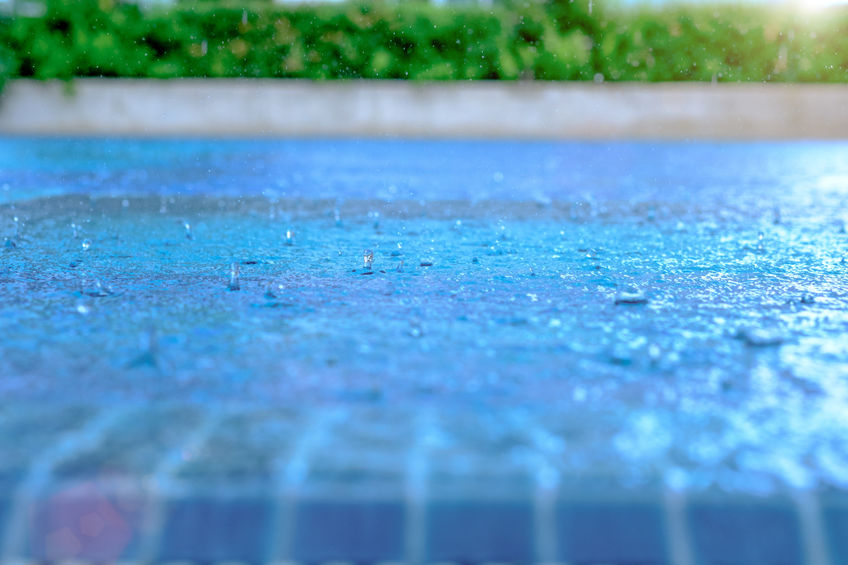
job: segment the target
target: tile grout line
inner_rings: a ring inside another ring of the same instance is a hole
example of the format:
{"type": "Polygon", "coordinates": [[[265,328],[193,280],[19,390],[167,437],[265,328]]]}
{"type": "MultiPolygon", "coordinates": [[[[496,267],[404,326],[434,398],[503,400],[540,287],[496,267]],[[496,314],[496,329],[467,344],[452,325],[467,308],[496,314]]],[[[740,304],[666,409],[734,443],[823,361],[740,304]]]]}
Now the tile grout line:
{"type": "Polygon", "coordinates": [[[536,564],[556,564],[559,550],[556,532],[556,502],[560,487],[561,477],[560,473],[551,460],[556,461],[564,447],[562,442],[536,421],[530,419],[527,414],[511,412],[509,419],[511,424],[525,436],[534,448],[533,456],[528,463],[528,469],[535,487],[533,493],[533,516],[534,520],[533,541],[536,564]]]}
{"type": "Polygon", "coordinates": [[[142,518],[141,522],[138,561],[144,563],[154,563],[160,551],[166,516],[166,497],[176,494],[178,484],[175,473],[183,462],[185,453],[198,450],[208,439],[215,426],[226,416],[220,412],[211,413],[205,410],[201,424],[182,442],[177,446],[169,450],[154,471],[150,480],[149,505],[142,518]]]}
{"type": "Polygon", "coordinates": [[[275,509],[271,523],[268,553],[268,561],[272,563],[291,563],[294,531],[294,509],[299,489],[309,473],[310,459],[316,448],[324,439],[329,429],[345,416],[346,412],[338,408],[320,411],[309,420],[299,442],[295,444],[287,458],[279,457],[275,464],[277,470],[274,477],[274,489],[275,509]]]}
{"type": "Polygon", "coordinates": [[[561,478],[560,473],[551,462],[551,458],[556,459],[556,442],[551,442],[552,434],[542,426],[537,423],[515,422],[520,429],[525,429],[530,425],[528,433],[535,449],[536,461],[533,467],[535,471],[533,478],[535,485],[533,501],[535,525],[534,540],[535,558],[537,563],[556,563],[559,550],[556,532],[556,502],[559,491],[561,478]]]}
{"type": "Polygon", "coordinates": [[[812,490],[795,491],[792,498],[797,508],[804,559],[805,565],[828,565],[832,563],[825,538],[823,528],[820,503],[817,494],[812,490]]]}
{"type": "Polygon", "coordinates": [[[408,452],[406,464],[405,507],[405,526],[404,535],[405,557],[407,565],[422,565],[426,558],[426,502],[428,491],[429,460],[428,455],[429,446],[427,437],[436,426],[432,412],[428,410],[423,413],[418,413],[414,421],[415,429],[415,442],[408,452]]]}
{"type": "Polygon", "coordinates": [[[691,533],[686,514],[686,496],[683,492],[667,489],[663,495],[663,502],[666,520],[666,547],[670,562],[674,565],[695,565],[695,561],[692,546],[691,533]]]}
{"type": "Polygon", "coordinates": [[[41,454],[31,466],[29,472],[22,483],[15,490],[0,548],[0,564],[22,559],[27,534],[28,514],[39,492],[49,484],[56,466],[67,457],[85,447],[96,445],[101,441],[107,430],[131,410],[123,407],[123,409],[102,409],[80,429],[64,434],[60,440],[41,454]]]}

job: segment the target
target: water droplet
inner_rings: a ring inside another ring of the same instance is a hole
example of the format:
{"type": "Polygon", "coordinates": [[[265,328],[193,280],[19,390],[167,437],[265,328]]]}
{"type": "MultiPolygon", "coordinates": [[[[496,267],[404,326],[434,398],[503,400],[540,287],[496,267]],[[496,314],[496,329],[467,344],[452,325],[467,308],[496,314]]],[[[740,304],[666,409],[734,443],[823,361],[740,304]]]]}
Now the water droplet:
{"type": "Polygon", "coordinates": [[[363,257],[364,269],[371,272],[374,258],[373,253],[370,249],[366,249],[363,253],[363,257]]]}
{"type": "Polygon", "coordinates": [[[80,303],[76,305],[76,312],[82,315],[88,315],[90,312],[90,308],[84,304],[80,303]]]}
{"type": "Polygon", "coordinates": [[[240,269],[238,263],[235,262],[230,265],[230,278],[228,286],[228,290],[232,291],[236,291],[240,290],[239,269],[240,269]]]}
{"type": "Polygon", "coordinates": [[[266,298],[271,299],[278,298],[281,294],[284,289],[284,285],[279,283],[275,284],[270,282],[266,287],[264,295],[266,298]]]}
{"type": "Polygon", "coordinates": [[[80,226],[79,226],[75,223],[71,223],[70,227],[71,227],[74,239],[78,239],[79,237],[79,232],[81,228],[80,226]]]}
{"type": "Polygon", "coordinates": [[[83,251],[88,251],[90,248],[92,243],[90,239],[86,238],[82,242],[81,246],[83,251]]]}
{"type": "Polygon", "coordinates": [[[341,219],[340,212],[338,209],[334,209],[334,218],[336,227],[341,227],[342,225],[342,221],[341,219]]]}
{"type": "Polygon", "coordinates": [[[128,208],[130,204],[129,200],[125,199],[123,199],[122,202],[122,207],[124,208],[128,208]]]}
{"type": "Polygon", "coordinates": [[[185,235],[186,239],[193,240],[192,228],[189,222],[186,221],[182,223],[185,231],[185,235]]]}
{"type": "Polygon", "coordinates": [[[573,391],[572,396],[574,401],[580,403],[584,402],[587,397],[587,391],[582,387],[576,387],[573,391]]]}
{"type": "Polygon", "coordinates": [[[285,236],[285,245],[287,246],[291,246],[293,245],[293,241],[294,233],[292,230],[287,230],[285,236]]]}
{"type": "Polygon", "coordinates": [[[422,337],[424,332],[422,323],[420,319],[414,318],[409,321],[410,326],[408,331],[408,335],[414,338],[418,338],[422,337]]]}
{"type": "Polygon", "coordinates": [[[628,286],[620,291],[616,295],[614,303],[617,305],[624,304],[644,304],[648,302],[648,299],[645,293],[641,290],[637,288],[628,286]]]}
{"type": "Polygon", "coordinates": [[[4,243],[4,248],[7,250],[11,250],[16,249],[17,245],[14,239],[6,237],[4,243]]]}
{"type": "Polygon", "coordinates": [[[765,252],[764,241],[764,234],[761,230],[758,234],[757,252],[761,254],[765,252]]]}
{"type": "Polygon", "coordinates": [[[373,218],[374,220],[373,226],[375,230],[379,229],[380,225],[380,213],[376,211],[371,211],[367,214],[369,218],[373,218]]]}

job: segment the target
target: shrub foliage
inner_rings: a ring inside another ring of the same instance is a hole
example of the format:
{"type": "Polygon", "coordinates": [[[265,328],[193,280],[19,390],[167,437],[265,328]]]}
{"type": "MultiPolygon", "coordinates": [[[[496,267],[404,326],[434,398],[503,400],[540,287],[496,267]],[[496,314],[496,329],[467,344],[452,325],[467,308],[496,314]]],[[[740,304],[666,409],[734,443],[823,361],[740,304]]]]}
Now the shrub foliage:
{"type": "Polygon", "coordinates": [[[639,81],[713,81],[844,82],[848,76],[848,10],[816,15],[781,10],[763,5],[673,5],[669,7],[603,8],[586,0],[510,0],[491,6],[468,5],[438,6],[419,1],[287,5],[258,0],[251,2],[197,1],[145,7],[129,1],[108,0],[28,0],[25,12],[0,14],[0,78],[31,77],[42,79],[85,77],[285,77],[323,80],[356,78],[430,80],[508,79],[639,81]]]}

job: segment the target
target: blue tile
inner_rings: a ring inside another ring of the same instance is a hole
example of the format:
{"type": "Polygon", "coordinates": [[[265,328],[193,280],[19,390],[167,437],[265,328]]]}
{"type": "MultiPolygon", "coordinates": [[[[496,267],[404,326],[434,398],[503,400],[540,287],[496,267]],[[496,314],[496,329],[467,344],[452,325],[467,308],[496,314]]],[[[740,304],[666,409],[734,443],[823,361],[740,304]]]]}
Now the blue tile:
{"type": "Polygon", "coordinates": [[[563,502],[556,508],[556,531],[558,538],[558,561],[578,563],[646,563],[659,564],[668,562],[665,539],[665,521],[662,509],[657,503],[643,502],[563,502]]]}
{"type": "Polygon", "coordinates": [[[803,562],[802,542],[800,538],[800,524],[794,508],[789,501],[754,499],[744,502],[736,498],[720,501],[696,501],[691,503],[687,512],[695,560],[700,565],[761,565],[798,564],[803,562]]]}
{"type": "Polygon", "coordinates": [[[180,560],[187,559],[198,561],[239,560],[253,562],[263,562],[267,560],[266,551],[272,516],[271,506],[268,500],[257,498],[221,499],[199,497],[171,501],[168,505],[159,556],[159,560],[180,560]]]}
{"type": "Polygon", "coordinates": [[[294,536],[292,542],[292,557],[294,561],[307,562],[338,560],[364,562],[404,560],[405,509],[402,501],[355,501],[299,500],[295,512],[294,536]]]}
{"type": "Polygon", "coordinates": [[[487,561],[532,562],[536,560],[534,548],[534,516],[532,502],[476,501],[470,503],[456,502],[430,502],[427,515],[427,552],[429,561],[450,561],[473,562],[487,561]]]}
{"type": "Polygon", "coordinates": [[[829,545],[832,562],[836,564],[843,564],[848,563],[848,497],[843,493],[831,493],[822,495],[822,509],[823,523],[826,539],[829,545]]]}

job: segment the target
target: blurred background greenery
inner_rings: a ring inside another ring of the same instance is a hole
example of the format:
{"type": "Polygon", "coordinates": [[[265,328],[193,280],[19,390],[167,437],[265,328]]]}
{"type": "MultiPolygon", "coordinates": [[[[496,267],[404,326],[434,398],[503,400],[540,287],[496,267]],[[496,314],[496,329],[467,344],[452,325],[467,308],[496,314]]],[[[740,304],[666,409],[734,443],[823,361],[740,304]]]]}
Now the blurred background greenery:
{"type": "Polygon", "coordinates": [[[115,0],[5,0],[0,17],[0,82],[7,78],[68,79],[75,77],[284,77],[313,79],[512,80],[842,82],[848,80],[848,10],[840,7],[814,12],[762,4],[606,5],[596,0],[507,0],[490,4],[433,4],[419,1],[316,4],[282,4],[269,1],[200,0],[141,4],[115,0]]]}

